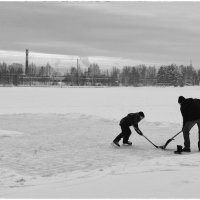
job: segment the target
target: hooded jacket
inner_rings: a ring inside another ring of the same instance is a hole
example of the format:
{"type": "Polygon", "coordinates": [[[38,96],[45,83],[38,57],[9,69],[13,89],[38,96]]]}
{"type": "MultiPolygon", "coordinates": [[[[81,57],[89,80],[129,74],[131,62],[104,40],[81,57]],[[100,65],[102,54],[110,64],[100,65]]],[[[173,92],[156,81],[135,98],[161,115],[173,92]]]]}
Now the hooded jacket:
{"type": "Polygon", "coordinates": [[[199,99],[187,98],[189,99],[185,99],[181,104],[181,105],[180,109],[183,117],[183,127],[185,126],[186,122],[191,121],[197,120],[200,119],[200,99],[199,99]]]}
{"type": "Polygon", "coordinates": [[[140,117],[139,113],[129,113],[126,117],[122,118],[120,122],[120,125],[132,126],[132,124],[135,128],[139,129],[138,124],[141,120],[140,117]]]}

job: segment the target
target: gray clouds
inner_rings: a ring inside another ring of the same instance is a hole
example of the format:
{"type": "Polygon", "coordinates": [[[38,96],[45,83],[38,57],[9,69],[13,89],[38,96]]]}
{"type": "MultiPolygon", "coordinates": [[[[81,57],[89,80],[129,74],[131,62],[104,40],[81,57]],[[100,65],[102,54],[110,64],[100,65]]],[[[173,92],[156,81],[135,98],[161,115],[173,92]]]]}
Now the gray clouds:
{"type": "Polygon", "coordinates": [[[200,3],[196,2],[0,2],[0,45],[3,50],[10,50],[23,51],[28,47],[31,51],[58,54],[88,56],[96,56],[119,57],[136,60],[140,60],[146,63],[157,63],[166,64],[170,63],[185,64],[189,64],[190,57],[197,66],[200,62],[199,54],[200,46],[200,41],[199,37],[200,33],[200,3]]]}

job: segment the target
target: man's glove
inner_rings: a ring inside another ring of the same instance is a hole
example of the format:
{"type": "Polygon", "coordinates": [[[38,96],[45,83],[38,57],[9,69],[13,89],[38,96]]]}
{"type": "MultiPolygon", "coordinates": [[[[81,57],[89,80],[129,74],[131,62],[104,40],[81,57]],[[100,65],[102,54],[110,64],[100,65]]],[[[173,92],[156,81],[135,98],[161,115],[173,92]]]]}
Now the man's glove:
{"type": "Polygon", "coordinates": [[[143,136],[143,133],[141,131],[137,133],[140,135],[143,136]]]}
{"type": "Polygon", "coordinates": [[[143,134],[140,130],[135,128],[135,130],[139,135],[143,136],[143,134]]]}

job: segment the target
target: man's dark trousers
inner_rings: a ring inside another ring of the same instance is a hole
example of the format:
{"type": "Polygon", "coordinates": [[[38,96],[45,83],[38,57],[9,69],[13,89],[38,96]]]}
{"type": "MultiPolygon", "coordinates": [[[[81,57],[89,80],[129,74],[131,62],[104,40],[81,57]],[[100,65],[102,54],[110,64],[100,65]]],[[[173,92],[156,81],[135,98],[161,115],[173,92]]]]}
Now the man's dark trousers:
{"type": "Polygon", "coordinates": [[[184,141],[184,145],[186,149],[190,149],[190,141],[189,134],[190,136],[190,131],[195,124],[197,124],[199,133],[199,138],[198,147],[200,150],[200,120],[193,120],[195,121],[190,121],[186,122],[186,124],[184,126],[183,131],[184,141]]]}
{"type": "Polygon", "coordinates": [[[127,143],[131,134],[131,130],[130,130],[129,126],[122,124],[121,126],[120,124],[122,132],[113,140],[117,142],[119,142],[123,137],[123,143],[127,143]]]}

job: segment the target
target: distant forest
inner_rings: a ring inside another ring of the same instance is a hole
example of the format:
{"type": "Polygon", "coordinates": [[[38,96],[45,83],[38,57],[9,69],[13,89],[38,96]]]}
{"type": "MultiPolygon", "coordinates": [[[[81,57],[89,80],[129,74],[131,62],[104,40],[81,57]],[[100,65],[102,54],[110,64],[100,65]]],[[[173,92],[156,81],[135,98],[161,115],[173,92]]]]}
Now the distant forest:
{"type": "Polygon", "coordinates": [[[168,65],[164,65],[159,67],[142,65],[134,66],[125,66],[121,69],[114,67],[110,69],[105,70],[101,70],[101,68],[98,64],[94,63],[90,65],[87,69],[84,69],[79,66],[73,67],[68,68],[65,74],[62,74],[54,68],[48,64],[45,66],[41,66],[39,67],[34,64],[29,64],[26,74],[24,72],[24,67],[22,64],[14,63],[9,65],[4,62],[0,64],[0,84],[8,84],[19,85],[23,84],[28,85],[55,85],[61,82],[63,85],[76,86],[82,86],[86,85],[97,86],[136,86],[134,87],[143,86],[176,86],[195,85],[199,85],[200,81],[200,69],[196,70],[192,65],[188,66],[182,65],[178,66],[174,64],[168,65]]]}

